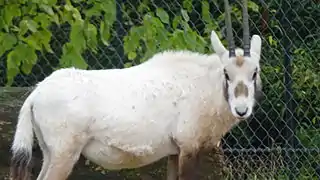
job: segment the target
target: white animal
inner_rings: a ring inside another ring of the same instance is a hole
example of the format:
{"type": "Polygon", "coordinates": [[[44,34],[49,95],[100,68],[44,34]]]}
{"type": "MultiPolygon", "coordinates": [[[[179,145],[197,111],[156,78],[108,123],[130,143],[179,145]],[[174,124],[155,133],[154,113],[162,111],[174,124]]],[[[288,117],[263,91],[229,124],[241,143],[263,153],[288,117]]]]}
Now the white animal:
{"type": "Polygon", "coordinates": [[[209,148],[217,144],[223,135],[229,131],[235,124],[251,115],[255,102],[255,94],[261,87],[259,59],[260,61],[261,41],[260,36],[254,35],[251,40],[251,48],[242,50],[231,47],[229,52],[221,43],[216,33],[212,30],[211,41],[213,48],[217,54],[206,55],[188,51],[168,51],[157,54],[144,63],[130,68],[107,70],[82,70],[71,68],[57,70],[38,84],[34,90],[25,101],[21,109],[12,147],[13,154],[11,175],[14,180],[24,180],[29,179],[29,168],[32,155],[33,133],[35,133],[43,154],[43,165],[37,180],[66,180],[81,154],[93,162],[107,169],[113,170],[129,168],[137,168],[153,163],[164,157],[169,157],[168,168],[168,179],[176,179],[183,180],[192,179],[198,152],[203,149],[209,148]]]}

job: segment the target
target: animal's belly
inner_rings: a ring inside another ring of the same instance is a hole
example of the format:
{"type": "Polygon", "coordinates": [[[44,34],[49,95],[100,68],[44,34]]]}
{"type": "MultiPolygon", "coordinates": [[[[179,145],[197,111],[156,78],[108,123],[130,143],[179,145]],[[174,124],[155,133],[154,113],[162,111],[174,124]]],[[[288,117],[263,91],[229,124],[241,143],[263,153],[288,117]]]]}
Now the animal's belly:
{"type": "Polygon", "coordinates": [[[104,144],[96,140],[92,140],[83,149],[82,153],[86,158],[94,163],[103,167],[110,170],[129,169],[141,167],[152,163],[162,158],[171,154],[176,154],[178,153],[176,149],[173,145],[169,144],[162,144],[161,148],[148,149],[143,153],[138,154],[131,152],[125,151],[116,147],[104,144]]]}

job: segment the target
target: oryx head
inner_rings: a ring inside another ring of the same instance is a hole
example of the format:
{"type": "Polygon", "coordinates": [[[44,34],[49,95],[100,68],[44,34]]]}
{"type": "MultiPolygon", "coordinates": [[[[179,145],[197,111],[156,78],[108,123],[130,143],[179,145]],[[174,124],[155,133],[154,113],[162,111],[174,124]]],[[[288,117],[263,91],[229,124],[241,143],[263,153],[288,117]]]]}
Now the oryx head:
{"type": "Polygon", "coordinates": [[[249,36],[249,27],[247,7],[247,0],[243,0],[243,39],[244,45],[243,49],[237,48],[236,50],[232,32],[231,19],[228,0],[224,0],[225,6],[225,11],[227,30],[227,37],[229,49],[228,51],[222,44],[216,33],[213,30],[211,36],[211,41],[213,48],[220,58],[224,67],[223,71],[225,80],[224,81],[224,94],[232,113],[236,118],[243,119],[248,118],[251,114],[256,100],[257,94],[261,89],[260,69],[259,60],[260,62],[261,42],[261,38],[257,35],[253,35],[250,43],[249,36]]]}

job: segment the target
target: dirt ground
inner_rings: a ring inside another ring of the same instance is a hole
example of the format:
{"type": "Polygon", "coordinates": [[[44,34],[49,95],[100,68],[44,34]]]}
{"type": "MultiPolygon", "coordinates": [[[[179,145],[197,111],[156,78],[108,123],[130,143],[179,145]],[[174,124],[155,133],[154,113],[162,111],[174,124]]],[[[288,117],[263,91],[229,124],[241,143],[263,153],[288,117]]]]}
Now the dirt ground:
{"type": "MultiPolygon", "coordinates": [[[[28,91],[21,89],[9,89],[9,90],[1,88],[0,91],[0,180],[8,180],[9,166],[11,155],[10,148],[15,127],[18,112],[21,105],[28,94],[28,91]]],[[[118,180],[158,180],[165,179],[165,159],[151,165],[139,169],[116,171],[107,171],[102,169],[91,163],[88,163],[82,156],[74,168],[74,169],[71,175],[68,179],[73,180],[99,180],[103,179],[118,180]]],[[[212,167],[217,167],[212,162],[212,157],[205,158],[207,161],[202,169],[202,175],[204,179],[221,179],[221,171],[214,171],[212,167]]],[[[35,179],[40,169],[42,156],[40,150],[36,144],[33,150],[33,162],[34,166],[32,179],[35,179]]]]}

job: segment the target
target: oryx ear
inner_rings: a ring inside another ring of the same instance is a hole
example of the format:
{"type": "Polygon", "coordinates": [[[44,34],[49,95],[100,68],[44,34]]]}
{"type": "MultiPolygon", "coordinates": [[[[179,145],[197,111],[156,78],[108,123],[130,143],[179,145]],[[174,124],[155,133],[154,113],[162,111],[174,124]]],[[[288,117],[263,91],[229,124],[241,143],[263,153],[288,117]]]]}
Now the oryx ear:
{"type": "Polygon", "coordinates": [[[215,31],[212,31],[211,34],[211,44],[213,48],[213,49],[220,57],[223,56],[224,53],[228,51],[227,50],[223,45],[215,31]]]}
{"type": "Polygon", "coordinates": [[[251,39],[250,50],[250,52],[254,53],[260,57],[261,51],[261,46],[262,44],[261,39],[259,35],[253,35],[251,39]]]}

